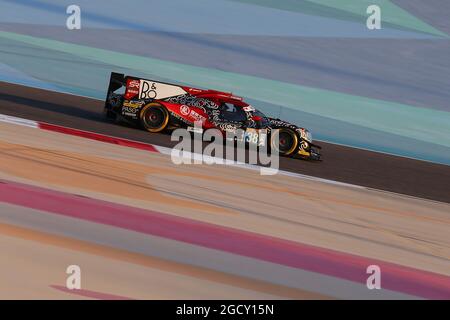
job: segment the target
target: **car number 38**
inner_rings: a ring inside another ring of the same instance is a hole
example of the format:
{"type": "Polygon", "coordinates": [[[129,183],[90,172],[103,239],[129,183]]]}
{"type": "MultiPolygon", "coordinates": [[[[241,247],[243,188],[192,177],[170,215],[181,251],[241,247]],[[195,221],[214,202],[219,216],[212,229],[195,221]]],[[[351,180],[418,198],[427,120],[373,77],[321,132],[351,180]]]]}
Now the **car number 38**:
{"type": "Polygon", "coordinates": [[[245,141],[247,143],[254,144],[260,146],[265,146],[266,142],[267,133],[266,130],[258,130],[249,128],[245,132],[244,130],[239,140],[241,141],[245,141]]]}

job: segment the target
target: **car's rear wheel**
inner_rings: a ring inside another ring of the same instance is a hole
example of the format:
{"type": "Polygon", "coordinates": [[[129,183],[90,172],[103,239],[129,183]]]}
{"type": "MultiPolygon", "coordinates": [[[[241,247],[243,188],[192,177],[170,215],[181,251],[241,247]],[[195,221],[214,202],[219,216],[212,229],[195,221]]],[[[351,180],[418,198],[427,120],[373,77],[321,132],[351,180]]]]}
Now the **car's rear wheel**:
{"type": "Polygon", "coordinates": [[[299,140],[297,134],[293,130],[286,128],[282,128],[275,130],[271,137],[271,150],[277,152],[281,155],[286,156],[291,156],[296,152],[298,148],[299,140]]]}
{"type": "Polygon", "coordinates": [[[170,119],[169,113],[165,107],[160,104],[156,103],[150,103],[145,106],[141,111],[140,116],[140,120],[142,125],[147,131],[152,132],[160,132],[167,128],[169,121],[169,117],[170,119]]]}

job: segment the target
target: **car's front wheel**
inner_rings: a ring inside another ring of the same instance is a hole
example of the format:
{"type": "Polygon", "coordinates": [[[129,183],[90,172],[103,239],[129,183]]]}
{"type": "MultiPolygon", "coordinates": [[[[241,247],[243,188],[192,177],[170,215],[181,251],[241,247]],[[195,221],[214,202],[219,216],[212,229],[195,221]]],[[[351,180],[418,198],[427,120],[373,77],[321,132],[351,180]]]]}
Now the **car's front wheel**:
{"type": "Polygon", "coordinates": [[[275,129],[271,137],[271,150],[277,152],[281,155],[286,156],[291,156],[297,152],[299,144],[299,140],[296,132],[290,129],[286,128],[281,128],[279,129],[275,129]]]}
{"type": "Polygon", "coordinates": [[[160,132],[167,128],[169,121],[169,117],[170,119],[169,113],[165,107],[158,103],[148,103],[141,111],[140,116],[140,120],[142,125],[147,131],[155,133],[156,132],[160,132]]]}

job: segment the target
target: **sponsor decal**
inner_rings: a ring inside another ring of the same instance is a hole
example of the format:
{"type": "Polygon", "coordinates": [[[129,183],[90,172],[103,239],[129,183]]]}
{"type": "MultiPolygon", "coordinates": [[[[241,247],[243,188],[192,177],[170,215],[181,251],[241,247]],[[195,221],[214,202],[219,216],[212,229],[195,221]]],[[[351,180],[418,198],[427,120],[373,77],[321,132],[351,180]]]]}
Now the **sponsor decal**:
{"type": "Polygon", "coordinates": [[[138,108],[142,106],[144,102],[142,101],[124,101],[123,106],[124,107],[134,108],[138,108]]]}
{"type": "Polygon", "coordinates": [[[137,95],[139,93],[140,85],[140,81],[138,80],[132,79],[128,79],[127,81],[126,88],[126,92],[124,97],[127,99],[130,99],[137,95]]]}
{"type": "Polygon", "coordinates": [[[206,120],[206,118],[194,110],[191,110],[191,111],[189,115],[190,117],[194,119],[194,121],[198,121],[202,123],[204,123],[206,120]]]}
{"type": "Polygon", "coordinates": [[[127,87],[133,89],[137,89],[137,91],[140,87],[140,81],[138,80],[132,79],[128,79],[127,87]]]}
{"type": "Polygon", "coordinates": [[[136,114],[138,110],[137,108],[131,107],[123,107],[122,109],[122,113],[131,113],[136,114]]]}
{"type": "Polygon", "coordinates": [[[132,117],[134,119],[138,118],[137,117],[137,110],[139,109],[134,108],[124,107],[122,110],[122,115],[132,117]]]}
{"type": "Polygon", "coordinates": [[[183,105],[180,106],[180,113],[185,116],[194,121],[192,122],[198,121],[202,123],[203,123],[206,121],[206,117],[203,116],[196,111],[192,109],[188,106],[183,104],[183,105]]]}
{"type": "Polygon", "coordinates": [[[186,105],[181,105],[180,108],[180,113],[186,116],[190,113],[190,108],[186,105]]]}
{"type": "Polygon", "coordinates": [[[140,99],[155,99],[157,95],[156,89],[156,84],[153,82],[152,82],[141,80],[141,90],[139,96],[140,99]]]}
{"type": "Polygon", "coordinates": [[[138,101],[134,100],[134,101],[125,100],[123,103],[122,108],[122,115],[129,116],[135,119],[136,117],[137,119],[137,114],[144,103],[144,101],[138,101]]]}
{"type": "Polygon", "coordinates": [[[186,91],[182,87],[174,85],[162,83],[154,81],[140,80],[139,99],[163,99],[180,95],[186,94],[186,91]]]}

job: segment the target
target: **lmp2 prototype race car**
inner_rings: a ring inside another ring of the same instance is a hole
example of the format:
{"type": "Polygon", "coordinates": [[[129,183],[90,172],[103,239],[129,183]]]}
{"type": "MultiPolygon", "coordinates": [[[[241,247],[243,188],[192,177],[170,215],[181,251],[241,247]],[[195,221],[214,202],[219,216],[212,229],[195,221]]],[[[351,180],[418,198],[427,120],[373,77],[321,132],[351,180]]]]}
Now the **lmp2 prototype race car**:
{"type": "Polygon", "coordinates": [[[312,135],[308,130],[282,120],[268,117],[247,103],[242,98],[226,92],[202,89],[134,77],[112,72],[105,102],[104,113],[107,118],[117,121],[125,121],[141,127],[150,132],[156,133],[177,128],[185,128],[190,131],[205,131],[211,128],[217,128],[224,134],[238,131],[244,133],[242,138],[247,143],[253,143],[264,147],[267,142],[269,150],[276,148],[280,155],[291,157],[298,155],[301,159],[320,160],[319,146],[312,143],[312,135]],[[201,128],[194,127],[196,123],[201,123],[201,128]]]}

